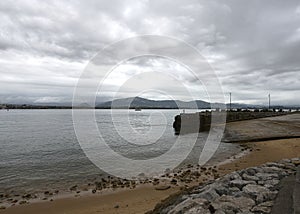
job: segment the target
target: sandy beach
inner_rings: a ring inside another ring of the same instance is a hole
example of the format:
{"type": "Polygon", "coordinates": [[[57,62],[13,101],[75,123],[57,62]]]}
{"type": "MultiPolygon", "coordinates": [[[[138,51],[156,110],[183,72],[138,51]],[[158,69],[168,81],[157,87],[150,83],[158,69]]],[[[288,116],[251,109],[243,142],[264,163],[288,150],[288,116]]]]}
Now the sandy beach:
{"type": "Polygon", "coordinates": [[[267,162],[272,162],[287,158],[288,159],[292,158],[299,157],[300,153],[300,138],[293,139],[288,139],[278,140],[264,141],[252,143],[241,144],[250,149],[249,154],[241,157],[229,163],[219,166],[219,170],[221,174],[225,174],[234,171],[254,166],[257,166],[267,162]]]}
{"type": "MultiPolygon", "coordinates": [[[[163,190],[156,190],[154,185],[150,184],[146,184],[130,190],[117,190],[111,193],[92,195],[85,195],[77,197],[65,198],[58,199],[51,201],[33,203],[15,206],[1,210],[1,213],[6,214],[6,213],[15,214],[22,213],[26,214],[33,213],[43,213],[47,214],[58,213],[62,213],[66,214],[71,213],[76,214],[91,213],[144,213],[154,208],[156,204],[171,195],[180,191],[180,186],[171,185],[169,189],[163,190]]],[[[300,138],[288,139],[247,143],[242,144],[241,148],[248,150],[247,154],[239,158],[234,159],[218,167],[217,171],[221,175],[237,170],[252,166],[256,166],[267,162],[280,160],[281,159],[299,157],[300,151],[300,138]]],[[[190,186],[194,185],[195,183],[191,183],[190,186]]]]}
{"type": "Polygon", "coordinates": [[[26,205],[15,206],[2,211],[1,213],[27,213],[44,213],[48,214],[53,213],[76,214],[99,213],[142,213],[153,208],[156,203],[173,193],[177,192],[180,188],[174,188],[163,191],[158,191],[151,187],[145,187],[137,188],[133,190],[121,190],[110,194],[90,196],[83,196],[79,198],[72,198],[58,199],[51,202],[42,202],[34,203],[26,205]]]}

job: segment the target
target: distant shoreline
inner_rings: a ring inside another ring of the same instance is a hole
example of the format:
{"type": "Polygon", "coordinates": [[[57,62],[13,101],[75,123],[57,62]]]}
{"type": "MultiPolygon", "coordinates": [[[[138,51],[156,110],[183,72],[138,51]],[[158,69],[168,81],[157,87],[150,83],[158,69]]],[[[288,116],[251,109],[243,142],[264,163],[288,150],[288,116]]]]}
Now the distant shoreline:
{"type": "MultiPolygon", "coordinates": [[[[90,107],[83,107],[63,106],[49,106],[29,105],[5,105],[7,106],[1,108],[1,104],[0,106],[0,110],[7,110],[20,109],[18,110],[27,109],[88,109],[86,110],[95,109],[102,109],[106,110],[110,109],[115,110],[133,110],[137,107],[132,107],[128,108],[124,107],[117,108],[105,107],[94,107],[96,108],[90,107]]],[[[214,108],[180,108],[160,107],[140,107],[142,111],[143,110],[184,110],[182,109],[189,110],[214,110],[214,108]]],[[[273,108],[277,110],[281,109],[284,111],[295,110],[299,110],[299,108],[297,107],[285,107],[277,108],[273,108]]],[[[251,110],[249,111],[260,110],[265,111],[268,109],[262,108],[241,108],[241,110],[251,110]]],[[[238,109],[233,109],[234,112],[238,109]]]]}
{"type": "Polygon", "coordinates": [[[33,102],[17,103],[4,103],[0,104],[0,108],[9,109],[70,109],[74,108],[79,109],[133,109],[137,108],[146,109],[228,109],[232,110],[243,109],[258,109],[262,110],[285,109],[290,109],[294,110],[296,109],[300,109],[300,104],[291,104],[287,105],[273,104],[268,106],[266,105],[251,104],[243,103],[211,103],[207,101],[201,100],[181,101],[183,100],[156,100],[148,99],[140,97],[130,97],[128,98],[115,99],[111,101],[103,102],[96,100],[92,103],[85,103],[81,101],[67,102],[62,102],[58,103],[54,102],[38,103],[33,102]]]}

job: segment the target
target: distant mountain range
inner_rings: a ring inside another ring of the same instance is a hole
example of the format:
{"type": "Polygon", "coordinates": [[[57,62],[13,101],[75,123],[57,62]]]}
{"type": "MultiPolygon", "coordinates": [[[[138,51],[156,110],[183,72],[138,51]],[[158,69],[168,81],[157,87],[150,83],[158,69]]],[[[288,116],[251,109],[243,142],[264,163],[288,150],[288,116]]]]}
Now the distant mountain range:
{"type": "Polygon", "coordinates": [[[146,108],[167,109],[188,108],[210,108],[210,103],[204,101],[198,100],[194,102],[190,101],[191,102],[185,102],[177,100],[176,101],[172,100],[152,100],[139,97],[132,97],[130,98],[118,99],[111,101],[105,102],[97,105],[96,107],[99,108],[146,108]]]}
{"type": "MultiPolygon", "coordinates": [[[[219,103],[211,103],[204,101],[200,100],[192,101],[186,101],[188,102],[177,100],[152,100],[139,97],[132,97],[128,98],[116,99],[112,101],[102,102],[96,102],[96,109],[109,109],[113,108],[118,109],[129,109],[127,108],[135,109],[133,108],[150,109],[192,109],[199,108],[197,109],[224,108],[226,104],[219,103]]],[[[13,109],[11,108],[22,109],[35,109],[60,108],[58,109],[65,108],[72,108],[72,103],[35,103],[33,104],[22,105],[18,104],[4,104],[0,105],[0,109],[3,108],[8,108],[13,109]]],[[[246,104],[232,103],[231,106],[232,109],[262,109],[268,107],[261,105],[254,105],[246,104]]],[[[300,106],[271,106],[271,108],[282,109],[299,109],[300,106]]],[[[76,106],[78,108],[91,108],[93,107],[85,103],[81,103],[76,106]]],[[[227,109],[231,108],[227,103],[227,109]]]]}
{"type": "MultiPolygon", "coordinates": [[[[132,98],[115,99],[115,100],[102,103],[96,105],[96,108],[103,109],[117,108],[118,109],[136,108],[149,109],[179,109],[177,108],[184,109],[190,109],[194,108],[203,109],[217,108],[224,107],[225,104],[219,103],[210,103],[202,100],[190,101],[187,102],[178,100],[152,100],[139,97],[130,97],[132,98]]],[[[244,104],[233,103],[232,102],[231,107],[235,109],[239,108],[243,109],[248,108],[265,108],[265,106],[244,104]]],[[[285,108],[282,106],[276,106],[276,108],[285,108]]],[[[229,104],[227,104],[227,108],[229,108],[229,104]]]]}

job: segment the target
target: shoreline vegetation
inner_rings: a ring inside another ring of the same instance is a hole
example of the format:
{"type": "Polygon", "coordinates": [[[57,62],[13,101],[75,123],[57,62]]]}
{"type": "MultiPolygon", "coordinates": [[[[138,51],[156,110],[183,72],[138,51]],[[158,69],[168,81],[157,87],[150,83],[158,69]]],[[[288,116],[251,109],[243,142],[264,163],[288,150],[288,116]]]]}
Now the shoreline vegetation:
{"type": "MultiPolygon", "coordinates": [[[[14,196],[1,194],[0,213],[9,213],[13,214],[22,213],[26,214],[29,213],[72,213],[76,214],[87,213],[144,213],[153,209],[159,203],[164,203],[169,196],[173,197],[195,186],[207,183],[232,172],[250,167],[258,166],[265,163],[278,161],[284,159],[298,158],[300,153],[300,138],[296,137],[292,139],[282,139],[254,142],[247,142],[239,143],[240,147],[240,153],[216,165],[197,166],[188,165],[183,168],[168,172],[158,177],[148,178],[131,181],[120,179],[110,178],[97,184],[80,189],[76,186],[71,187],[69,192],[65,193],[53,190],[44,192],[36,195],[32,194],[14,196]]],[[[286,126],[295,133],[300,132],[299,117],[291,117],[281,116],[274,120],[257,119],[259,120],[233,122],[231,126],[236,138],[246,138],[252,135],[260,128],[259,136],[269,133],[273,126],[279,123],[279,127],[283,127],[284,133],[286,126]],[[253,121],[259,121],[265,128],[257,127],[257,123],[253,123],[253,121]],[[269,127],[264,125],[269,123],[269,127]],[[288,120],[289,123],[283,123],[288,120]],[[265,124],[260,121],[265,121],[265,124]]],[[[275,134],[281,131],[277,130],[275,134]]]]}

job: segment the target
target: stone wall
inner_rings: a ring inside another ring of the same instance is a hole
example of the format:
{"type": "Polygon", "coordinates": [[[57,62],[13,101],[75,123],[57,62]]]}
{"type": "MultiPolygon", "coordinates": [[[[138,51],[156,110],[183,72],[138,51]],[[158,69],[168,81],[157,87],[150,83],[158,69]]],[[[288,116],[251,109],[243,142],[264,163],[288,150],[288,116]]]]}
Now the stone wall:
{"type": "MultiPolygon", "coordinates": [[[[182,113],[179,115],[175,116],[175,121],[174,119],[173,127],[175,131],[175,134],[184,133],[191,133],[209,131],[209,130],[211,126],[211,112],[198,112],[196,113],[182,113]]],[[[226,123],[245,120],[264,118],[267,117],[271,117],[285,115],[289,113],[287,112],[228,112],[222,111],[224,112],[214,112],[216,115],[221,114],[226,114],[226,123]]]]}

